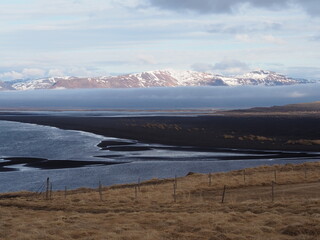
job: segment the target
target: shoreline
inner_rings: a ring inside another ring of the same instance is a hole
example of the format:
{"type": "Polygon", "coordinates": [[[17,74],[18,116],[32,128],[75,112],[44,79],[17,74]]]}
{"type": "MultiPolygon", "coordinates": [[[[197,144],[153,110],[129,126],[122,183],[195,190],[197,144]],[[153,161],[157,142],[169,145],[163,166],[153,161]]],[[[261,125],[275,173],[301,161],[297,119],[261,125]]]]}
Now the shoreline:
{"type": "MultiPolygon", "coordinates": [[[[276,178],[275,171],[279,172],[278,174],[285,170],[288,171],[300,170],[304,172],[304,177],[306,179],[307,170],[311,171],[315,170],[320,169],[320,161],[309,161],[311,162],[297,163],[276,164],[270,165],[263,165],[251,167],[247,167],[238,169],[220,172],[205,173],[193,172],[188,172],[186,175],[177,177],[157,178],[147,179],[140,182],[135,182],[117,183],[110,185],[104,185],[103,187],[106,189],[121,189],[134,188],[139,185],[140,187],[154,185],[165,184],[169,183],[174,182],[178,179],[182,179],[194,176],[198,177],[201,176],[210,176],[214,177],[214,175],[239,175],[243,177],[243,175],[248,175],[248,178],[252,173],[249,172],[271,172],[270,179],[276,178]],[[315,167],[315,169],[312,168],[315,167]]],[[[28,197],[28,193],[32,195],[33,191],[23,190],[18,191],[6,192],[0,192],[0,200],[8,197],[5,196],[13,197],[17,197],[21,196],[17,193],[22,193],[21,197],[22,196],[27,195],[28,197]]],[[[68,189],[68,192],[73,193],[79,193],[96,191],[96,187],[86,187],[80,186],[80,187],[68,189]]],[[[55,189],[54,192],[59,193],[65,192],[63,189],[55,189]]],[[[244,184],[240,182],[236,184],[239,184],[242,188],[244,184]]],[[[30,160],[35,160],[37,159],[30,158],[30,160]]],[[[295,184],[290,182],[287,184],[295,184]]],[[[304,178],[299,178],[299,181],[304,178]]],[[[319,182],[317,179],[315,182],[319,182]]]]}

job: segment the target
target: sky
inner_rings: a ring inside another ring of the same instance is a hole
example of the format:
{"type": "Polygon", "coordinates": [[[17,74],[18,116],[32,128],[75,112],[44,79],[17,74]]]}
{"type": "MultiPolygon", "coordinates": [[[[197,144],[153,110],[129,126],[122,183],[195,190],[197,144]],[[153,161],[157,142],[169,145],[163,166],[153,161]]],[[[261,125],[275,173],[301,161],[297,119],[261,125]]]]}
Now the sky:
{"type": "Polygon", "coordinates": [[[38,78],[52,76],[92,76],[113,75],[162,69],[174,69],[204,71],[228,75],[236,75],[258,69],[271,70],[294,77],[310,79],[320,79],[320,0],[164,0],[0,0],[0,80],[9,80],[25,78],[38,78]]]}

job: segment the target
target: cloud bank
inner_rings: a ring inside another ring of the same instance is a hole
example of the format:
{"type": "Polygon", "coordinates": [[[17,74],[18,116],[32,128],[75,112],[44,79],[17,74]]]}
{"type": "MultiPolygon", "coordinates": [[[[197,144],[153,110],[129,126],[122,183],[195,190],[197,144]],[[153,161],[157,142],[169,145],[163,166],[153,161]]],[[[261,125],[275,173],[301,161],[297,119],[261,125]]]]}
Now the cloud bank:
{"type": "Polygon", "coordinates": [[[288,86],[272,87],[251,86],[233,87],[189,87],[167,88],[131,89],[102,89],[80,90],[46,90],[32,91],[10,92],[2,92],[0,95],[0,108],[17,107],[27,107],[32,108],[37,107],[49,109],[52,108],[62,108],[67,109],[82,108],[97,109],[101,108],[117,109],[161,109],[194,108],[241,108],[261,106],[268,106],[317,101],[320,101],[320,84],[309,84],[305,85],[288,86]]]}
{"type": "Polygon", "coordinates": [[[272,10],[285,10],[293,6],[297,6],[301,7],[310,14],[314,15],[318,14],[320,10],[320,6],[318,0],[263,0],[214,0],[186,0],[182,1],[178,0],[148,0],[152,5],[160,8],[173,10],[178,11],[185,10],[189,11],[193,11],[206,14],[211,13],[230,13],[244,6],[244,5],[251,6],[256,8],[260,8],[272,10]]]}
{"type": "Polygon", "coordinates": [[[196,71],[218,73],[224,75],[233,75],[242,74],[247,72],[251,70],[250,69],[249,67],[246,63],[236,60],[232,59],[228,59],[220,62],[214,63],[216,64],[197,63],[192,65],[191,68],[196,71]]]}

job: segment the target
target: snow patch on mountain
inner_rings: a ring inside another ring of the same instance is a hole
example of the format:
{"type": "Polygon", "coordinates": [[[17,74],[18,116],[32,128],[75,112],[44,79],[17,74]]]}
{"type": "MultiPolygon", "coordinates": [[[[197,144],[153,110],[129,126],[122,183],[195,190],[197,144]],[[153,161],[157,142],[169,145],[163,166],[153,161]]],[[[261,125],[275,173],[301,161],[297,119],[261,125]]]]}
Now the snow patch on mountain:
{"type": "Polygon", "coordinates": [[[30,80],[30,81],[16,83],[12,85],[13,88],[17,90],[29,90],[42,89],[46,89],[51,87],[55,82],[55,78],[47,78],[45,79],[30,80]]]}
{"type": "Polygon", "coordinates": [[[282,76],[282,75],[274,73],[270,71],[260,70],[256,70],[251,72],[241,75],[236,76],[239,78],[248,79],[264,79],[266,78],[272,74],[276,74],[278,76],[282,76]]]}

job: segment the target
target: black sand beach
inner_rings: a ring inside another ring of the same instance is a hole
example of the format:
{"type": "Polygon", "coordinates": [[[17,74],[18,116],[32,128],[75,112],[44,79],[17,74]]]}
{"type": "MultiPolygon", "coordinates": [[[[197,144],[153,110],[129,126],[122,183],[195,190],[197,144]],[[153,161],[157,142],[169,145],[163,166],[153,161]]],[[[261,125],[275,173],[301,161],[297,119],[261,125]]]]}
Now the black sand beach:
{"type": "MultiPolygon", "coordinates": [[[[219,149],[226,148],[268,150],[316,151],[320,151],[320,126],[319,122],[320,118],[318,114],[257,115],[243,114],[230,114],[213,116],[186,116],[118,117],[65,116],[35,115],[23,115],[12,113],[0,114],[0,120],[16,121],[57,127],[62,129],[77,130],[103,135],[109,137],[113,137],[129,139],[145,142],[182,146],[191,146],[201,148],[219,149]]],[[[119,150],[122,144],[128,150],[140,150],[126,143],[102,143],[99,147],[119,150]]]]}

